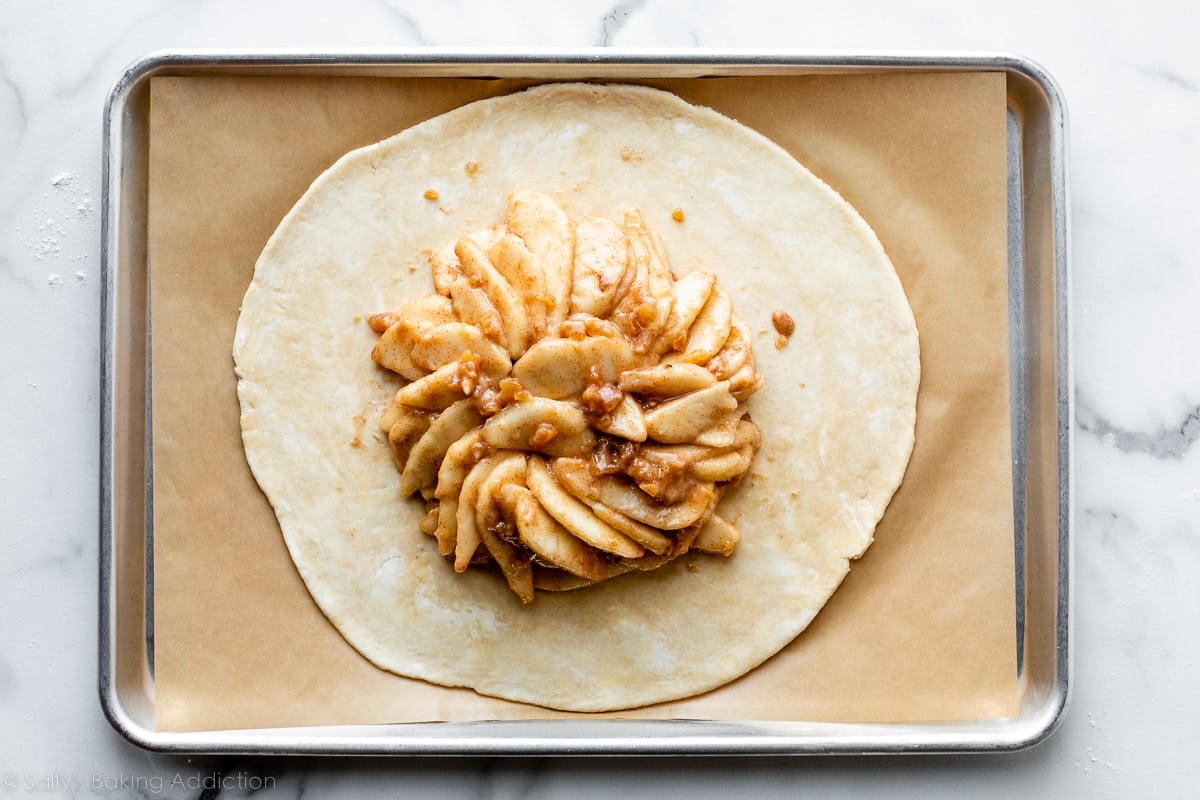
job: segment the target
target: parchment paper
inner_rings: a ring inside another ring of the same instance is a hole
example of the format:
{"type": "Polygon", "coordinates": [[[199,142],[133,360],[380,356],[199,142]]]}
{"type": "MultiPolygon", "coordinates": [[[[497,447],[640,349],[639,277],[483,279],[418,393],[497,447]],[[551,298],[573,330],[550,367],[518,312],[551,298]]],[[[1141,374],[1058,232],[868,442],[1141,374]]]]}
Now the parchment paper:
{"type": "MultiPolygon", "coordinates": [[[[738,119],[773,139],[846,197],[875,229],[898,270],[917,319],[923,361],[915,449],[905,479],[876,532],[876,540],[808,630],[767,663],[732,684],[700,697],[607,716],[762,720],[909,721],[973,719],[1016,715],[1017,692],[1006,275],[1005,81],[1003,75],[935,73],[646,81],[738,119]]],[[[514,90],[529,82],[419,79],[225,77],[152,79],[149,214],[152,333],[156,725],[162,731],[441,720],[505,719],[573,716],[391,675],[372,666],[345,642],[312,602],[289,557],[272,511],[249,471],[242,449],[231,344],[241,299],[265,240],[310,183],[340,155],[469,101],[514,90]]]]}

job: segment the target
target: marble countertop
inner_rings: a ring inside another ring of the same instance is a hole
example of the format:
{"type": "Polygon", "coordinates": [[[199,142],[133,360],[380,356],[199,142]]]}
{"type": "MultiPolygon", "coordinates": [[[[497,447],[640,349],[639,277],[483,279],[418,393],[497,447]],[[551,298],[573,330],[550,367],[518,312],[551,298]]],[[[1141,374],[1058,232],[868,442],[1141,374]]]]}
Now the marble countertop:
{"type": "Polygon", "coordinates": [[[13,1],[0,9],[0,427],[0,794],[49,797],[388,796],[432,798],[905,796],[1058,797],[1191,796],[1200,784],[1200,763],[1190,745],[1200,694],[1200,453],[1200,370],[1191,368],[1200,331],[1200,278],[1194,180],[1200,172],[1200,59],[1184,3],[1159,0],[1116,5],[1017,3],[968,10],[949,0],[895,3],[871,0],[806,8],[762,0],[715,4],[694,0],[587,0],[570,4],[349,0],[330,10],[323,4],[115,0],[105,3],[13,1]],[[1057,78],[1070,106],[1076,387],[1075,667],[1072,705],[1061,728],[1042,745],[1009,755],[901,758],[329,760],[167,757],[139,751],[114,734],[100,712],[96,689],[100,133],[104,96],[124,65],[154,49],[188,47],[335,47],[416,45],[757,47],[1013,51],[1036,59],[1057,78]]]}

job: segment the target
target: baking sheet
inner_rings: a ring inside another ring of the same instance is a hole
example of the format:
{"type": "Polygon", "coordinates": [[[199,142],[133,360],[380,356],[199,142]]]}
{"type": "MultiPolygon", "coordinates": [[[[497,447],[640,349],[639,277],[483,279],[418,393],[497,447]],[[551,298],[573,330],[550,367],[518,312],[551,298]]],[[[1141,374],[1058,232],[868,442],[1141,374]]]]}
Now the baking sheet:
{"type": "MultiPolygon", "coordinates": [[[[651,81],[739,119],[775,139],[846,196],[874,226],[901,274],[922,334],[923,375],[914,460],[871,548],[809,630],[778,656],[742,680],[700,698],[619,714],[623,717],[877,721],[970,719],[1014,715],[1017,696],[1005,265],[1005,95],[1003,74],[940,73],[651,81]]],[[[290,562],[269,507],[250,475],[242,455],[230,348],[238,305],[263,242],[313,178],[339,155],[467,101],[514,89],[514,82],[435,79],[239,78],[153,78],[151,115],[149,223],[153,321],[156,712],[160,731],[315,724],[567,716],[404,679],[376,670],[345,643],[312,603],[290,562]]]]}

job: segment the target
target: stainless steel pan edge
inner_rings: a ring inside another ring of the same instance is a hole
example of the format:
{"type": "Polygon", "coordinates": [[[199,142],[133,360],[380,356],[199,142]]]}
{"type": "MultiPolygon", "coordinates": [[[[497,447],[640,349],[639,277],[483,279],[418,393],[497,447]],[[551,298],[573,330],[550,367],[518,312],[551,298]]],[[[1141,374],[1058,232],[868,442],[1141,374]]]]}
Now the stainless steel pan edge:
{"type": "Polygon", "coordinates": [[[1066,110],[1061,92],[1049,74],[1032,60],[1005,53],[958,53],[746,50],[400,50],[177,51],[154,53],[130,65],[109,92],[104,111],[102,191],[102,267],[100,434],[99,692],[102,710],[116,731],[135,745],[162,752],[383,755],[612,755],[893,754],[1013,751],[1037,744],[1053,733],[1068,706],[1071,682],[1073,382],[1070,333],[1070,288],[1066,110]],[[1024,452],[1014,454],[1026,496],[1015,498],[1025,520],[1019,602],[1023,604],[1021,710],[1015,719],[915,724],[594,720],[446,723],[175,733],[154,730],[152,661],[147,642],[149,480],[148,291],[145,235],[147,111],[149,78],[160,75],[307,73],[311,74],[476,76],[598,79],[895,71],[972,70],[1005,72],[1009,86],[1010,117],[1017,116],[1021,168],[1015,198],[1023,224],[1010,234],[1010,261],[1024,271],[1024,296],[1012,323],[1023,330],[1022,370],[1026,408],[1013,410],[1027,426],[1024,452]]]}

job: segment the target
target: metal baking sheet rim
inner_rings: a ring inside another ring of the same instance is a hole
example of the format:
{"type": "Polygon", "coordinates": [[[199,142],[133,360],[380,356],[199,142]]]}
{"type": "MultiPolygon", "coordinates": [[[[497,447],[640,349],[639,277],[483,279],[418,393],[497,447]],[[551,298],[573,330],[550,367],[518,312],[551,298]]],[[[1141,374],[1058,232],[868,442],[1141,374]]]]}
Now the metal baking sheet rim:
{"type": "Polygon", "coordinates": [[[102,261],[100,452],[99,696],[104,714],[118,733],[135,745],[159,752],[213,753],[388,755],[733,755],[897,754],[1016,751],[1042,742],[1058,727],[1069,703],[1071,680],[1073,387],[1070,332],[1070,286],[1066,111],[1061,93],[1048,71],[1027,58],[1005,53],[716,50],[421,50],[177,51],[153,53],[129,65],[109,92],[104,111],[102,189],[102,261]],[[1015,718],[936,723],[714,722],[690,720],[596,720],[492,721],[167,733],[153,728],[153,685],[145,638],[147,522],[153,497],[147,492],[149,311],[146,301],[145,212],[145,96],[150,78],[159,75],[276,73],[533,77],[559,79],[942,70],[1004,72],[1009,84],[1009,248],[1010,308],[1013,378],[1015,546],[1017,550],[1020,713],[1015,718]]]}

